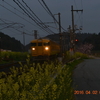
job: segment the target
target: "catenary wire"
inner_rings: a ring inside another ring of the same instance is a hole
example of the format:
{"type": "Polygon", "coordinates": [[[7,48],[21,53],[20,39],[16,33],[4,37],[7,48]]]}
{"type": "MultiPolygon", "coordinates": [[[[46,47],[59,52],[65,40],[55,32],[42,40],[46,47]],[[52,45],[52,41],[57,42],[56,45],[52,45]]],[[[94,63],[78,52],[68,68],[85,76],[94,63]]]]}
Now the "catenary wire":
{"type": "MultiPolygon", "coordinates": [[[[41,0],[48,11],[53,19],[54,19],[54,22],[55,20],[58,25],[59,23],[54,16],[47,5],[44,1],[45,0],[41,0]]],[[[66,31],[62,26],[60,27],[65,31],[66,31]]]]}
{"type": "MultiPolygon", "coordinates": [[[[25,11],[29,11],[21,4],[19,0],[17,0],[18,2],[16,2],[15,0],[13,0],[24,11],[24,13],[26,13],[30,19],[31,18],[38,26],[41,27],[41,29],[45,30],[47,32],[50,34],[51,33],[39,24],[37,21],[33,18],[33,16],[30,16],[30,14],[28,14],[28,12],[25,11]],[[19,3],[18,2],[19,2],[19,3]],[[22,7],[21,6],[22,6],[22,7]]],[[[53,32],[52,32],[53,33],[53,32]]]]}
{"type": "Polygon", "coordinates": [[[5,0],[4,2],[11,7],[19,12],[24,15],[26,15],[26,14],[22,12],[7,2],[5,0]]]}
{"type": "MultiPolygon", "coordinates": [[[[0,4],[0,6],[11,12],[12,13],[23,19],[29,23],[33,25],[35,25],[19,15],[12,11],[6,7],[0,4]]],[[[4,20],[6,20],[6,19],[2,20],[1,18],[0,20],[5,24],[7,24],[4,20]]],[[[1,29],[0,30],[6,29],[4,29],[10,27],[9,25],[1,29]]],[[[23,32],[18,30],[18,29],[15,29],[13,28],[15,30],[17,30],[18,32],[23,32]]],[[[8,29],[7,30],[8,30],[12,32],[15,33],[15,32],[12,31],[12,30],[8,29]]],[[[30,35],[30,36],[33,36],[31,34],[28,34],[26,33],[26,35],[30,35]]],[[[29,33],[32,33],[25,29],[24,30],[28,31],[29,33]]],[[[24,13],[20,12],[25,15],[24,13]]],[[[12,21],[10,21],[11,23],[12,21]]],[[[21,35],[20,33],[19,35],[21,35]]],[[[6,2],[7,3],[7,2],[6,2]]],[[[11,5],[10,6],[11,6],[11,5]]],[[[13,6],[12,7],[13,7],[13,6]]],[[[15,8],[16,9],[16,8],[15,8]]],[[[8,21],[8,20],[7,20],[8,21]]],[[[20,23],[21,24],[21,23],[20,23]]],[[[17,33],[16,33],[17,34],[17,33]]]]}
{"type": "MultiPolygon", "coordinates": [[[[81,27],[83,24],[83,19],[82,17],[81,19],[82,15],[81,16],[82,12],[81,13],[80,15],[78,11],[77,13],[78,15],[78,19],[76,21],[77,24],[79,20],[80,22],[81,27]]],[[[77,9],[78,9],[77,5],[76,0],[74,0],[74,1],[76,8],[77,9]]],[[[82,0],[81,1],[81,7],[83,6],[82,1],[82,0]]],[[[82,8],[82,9],[83,9],[84,8],[82,8]]]]}
{"type": "Polygon", "coordinates": [[[16,24],[17,23],[12,23],[12,24],[2,28],[0,30],[2,30],[6,28],[8,28],[16,24]]]}
{"type": "Polygon", "coordinates": [[[41,0],[43,2],[43,4],[38,0],[39,2],[49,15],[52,16],[52,17],[57,24],[59,24],[58,22],[46,4],[43,0],[41,0]],[[44,3],[45,7],[43,6],[44,3]],[[45,8],[46,7],[46,8],[45,8]]]}
{"type": "MultiPolygon", "coordinates": [[[[37,1],[40,3],[40,4],[50,16],[52,15],[48,12],[48,11],[43,5],[40,1],[40,0],[37,1]]],[[[57,29],[57,24],[55,23],[57,23],[54,19],[54,22],[57,29]]]]}
{"type": "Polygon", "coordinates": [[[40,1],[41,0],[38,0],[38,1],[48,14],[51,16],[51,14],[49,12],[40,1]]]}
{"type": "MultiPolygon", "coordinates": [[[[14,12],[3,5],[0,4],[0,6],[4,8],[14,14],[26,21],[32,25],[39,28],[39,27],[35,25],[31,22],[19,15],[14,12]]],[[[41,29],[41,28],[40,27],[40,29],[41,29]]]]}
{"type": "MultiPolygon", "coordinates": [[[[26,6],[32,13],[36,18],[35,20],[37,20],[39,24],[40,23],[43,23],[40,19],[32,10],[23,0],[22,1],[26,6]],[[39,23],[39,21],[40,21],[40,22],[39,23]]],[[[45,28],[47,26],[45,25],[41,25],[45,28]]],[[[47,29],[52,32],[48,27],[47,29]]]]}
{"type": "Polygon", "coordinates": [[[30,24],[35,26],[36,27],[38,27],[34,25],[34,24],[30,22],[26,19],[17,14],[6,7],[0,4],[0,6],[11,12],[24,20],[30,23],[30,24]]]}
{"type": "MultiPolygon", "coordinates": [[[[16,24],[22,24],[20,23],[12,23],[12,24],[5,27],[1,29],[0,30],[2,30],[6,28],[12,28],[16,30],[17,30],[17,31],[22,33],[24,31],[21,31],[17,29],[14,28],[16,27],[10,27],[16,24]]],[[[6,24],[6,22],[4,20],[0,19],[2,22],[6,24]]],[[[32,35],[25,32],[26,34],[27,35],[33,36],[32,35]]]]}
{"type": "MultiPolygon", "coordinates": [[[[25,15],[27,14],[23,13],[19,10],[14,7],[8,3],[4,1],[4,2],[18,11],[23,14],[25,15]]],[[[15,14],[23,19],[24,19],[30,23],[29,21],[24,18],[23,18],[17,14],[5,7],[6,9],[15,14]]],[[[3,7],[2,4],[1,6],[3,7]]],[[[48,28],[47,26],[46,28],[48,28]]],[[[32,23],[31,22],[31,24],[32,24],[32,23]]],[[[49,28],[49,30],[50,30],[50,29],[49,28]]],[[[53,33],[53,32],[52,31],[52,33],[53,33]]]]}

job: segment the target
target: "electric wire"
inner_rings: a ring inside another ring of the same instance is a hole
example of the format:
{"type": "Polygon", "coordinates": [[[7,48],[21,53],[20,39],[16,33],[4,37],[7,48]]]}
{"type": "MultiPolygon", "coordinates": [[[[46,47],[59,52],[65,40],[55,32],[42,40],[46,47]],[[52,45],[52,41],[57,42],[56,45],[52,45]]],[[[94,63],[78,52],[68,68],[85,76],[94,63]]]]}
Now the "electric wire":
{"type": "MultiPolygon", "coordinates": [[[[24,20],[33,25],[36,27],[38,26],[35,25],[31,22],[30,22],[24,18],[12,11],[3,5],[0,4],[0,6],[11,12],[24,20]]],[[[38,27],[38,28],[39,28],[40,27],[38,27]]]]}
{"type": "MultiPolygon", "coordinates": [[[[32,13],[32,15],[33,13],[36,18],[35,21],[37,18],[38,23],[44,23],[39,19],[39,18],[31,9],[23,0],[22,1],[26,6],[32,13]],[[39,22],[39,21],[40,21],[41,22],[39,22]]],[[[41,25],[45,28],[47,26],[45,25],[41,25]]],[[[52,32],[48,27],[47,29],[52,32]]]]}
{"type": "MultiPolygon", "coordinates": [[[[19,0],[17,0],[18,2],[15,1],[15,0],[13,0],[24,11],[24,13],[26,13],[30,19],[31,18],[38,26],[41,27],[41,29],[45,30],[47,32],[50,34],[50,32],[49,32],[50,30],[49,31],[47,30],[38,23],[37,20],[32,16],[33,15],[28,12],[28,10],[20,2],[19,0]],[[19,2],[19,3],[18,2],[19,2]],[[22,6],[22,7],[21,7],[22,6]],[[26,11],[27,11],[27,12],[26,11]],[[29,13],[29,14],[28,13],[29,13]]],[[[53,33],[53,32],[51,31],[53,33]]]]}
{"type": "Polygon", "coordinates": [[[46,4],[43,0],[41,0],[47,9],[54,20],[58,23],[58,22],[50,10],[46,4]]]}
{"type": "MultiPolygon", "coordinates": [[[[28,20],[20,16],[21,16],[10,10],[10,9],[9,9],[8,8],[0,4],[0,6],[11,12],[12,13],[23,19],[24,20],[26,21],[32,25],[34,26],[37,27],[36,25],[33,24],[32,22],[29,22],[28,20]]],[[[39,28],[39,27],[38,27],[39,28]]]]}
{"type": "MultiPolygon", "coordinates": [[[[26,6],[32,13],[32,15],[33,13],[35,17],[42,23],[43,23],[39,18],[31,9],[23,0],[22,1],[26,6]]],[[[43,24],[43,26],[44,26],[44,25],[43,24]]]]}
{"type": "Polygon", "coordinates": [[[40,1],[41,0],[38,0],[38,1],[48,14],[51,16],[51,15],[48,11],[43,5],[40,1]]]}
{"type": "MultiPolygon", "coordinates": [[[[51,14],[49,14],[54,20],[58,25],[59,23],[54,16],[47,5],[44,1],[45,0],[41,0],[46,8],[47,10],[45,11],[49,10],[47,11],[51,14]]],[[[65,31],[66,31],[62,26],[60,27],[65,31]]],[[[44,7],[43,6],[43,8],[44,8],[44,7]]]]}
{"type": "Polygon", "coordinates": [[[16,23],[12,23],[12,24],[2,28],[0,30],[2,30],[6,28],[8,28],[14,25],[16,23]]]}
{"type": "Polygon", "coordinates": [[[7,2],[5,0],[4,2],[11,7],[19,12],[24,15],[26,15],[26,14],[22,12],[7,2]]]}
{"type": "Polygon", "coordinates": [[[83,0],[81,0],[81,5],[83,10],[83,0]]]}
{"type": "MultiPolygon", "coordinates": [[[[78,11],[77,10],[78,17],[78,18],[75,23],[79,23],[77,22],[80,21],[81,28],[83,25],[83,18],[80,18],[83,16],[81,15],[83,11],[82,10],[80,15],[78,11]]],[[[76,2],[76,0],[74,0],[74,1],[76,8],[77,9],[78,9],[76,2]]],[[[82,1],[82,0],[81,1],[81,7],[83,6],[82,1]]],[[[82,8],[82,9],[83,9],[84,8],[82,8]]]]}
{"type": "MultiPolygon", "coordinates": [[[[3,0],[5,3],[22,14],[26,16],[28,16],[26,14],[20,11],[21,11],[14,7],[14,6],[10,5],[8,2],[6,2],[3,0]]],[[[20,31],[18,29],[14,29],[15,27],[12,27],[10,26],[11,28],[13,28],[14,30],[17,30],[17,31],[22,33],[22,31],[20,31]]],[[[6,23],[2,19],[0,19],[3,23],[5,25],[5,24],[10,24],[10,23],[6,23]]],[[[31,32],[24,28],[25,31],[27,31],[28,33],[31,33],[31,32]]],[[[26,32],[25,33],[26,35],[33,36],[32,34],[27,34],[26,32]]],[[[12,32],[15,33],[15,32],[9,29],[6,29],[12,32]]],[[[39,38],[41,38],[41,36],[38,33],[39,38]]],[[[22,34],[19,34],[19,35],[22,35],[22,34]]],[[[29,22],[30,24],[32,24],[29,22]]],[[[18,34],[16,33],[18,35],[18,34]]],[[[27,21],[27,20],[26,21],[27,21]]],[[[8,27],[8,26],[7,26],[8,27]]],[[[5,27],[6,28],[6,27],[5,27]]]]}
{"type": "MultiPolygon", "coordinates": [[[[51,15],[48,10],[44,7],[42,3],[38,0],[38,1],[48,14],[51,16],[51,15]]],[[[54,22],[57,30],[57,24],[55,23],[57,23],[54,19],[54,22]]]]}
{"type": "MultiPolygon", "coordinates": [[[[31,24],[35,26],[35,25],[24,18],[12,11],[6,7],[2,5],[0,5],[1,6],[8,10],[19,17],[23,19],[31,24]]],[[[27,15],[23,13],[8,3],[4,1],[4,2],[18,11],[23,14],[25,15],[27,15]]],[[[24,0],[23,2],[25,3],[24,0]]],[[[46,25],[45,27],[47,28],[46,25]]],[[[54,33],[53,31],[52,33],[54,33]]]]}
{"type": "MultiPolygon", "coordinates": [[[[42,5],[43,8],[47,11],[47,13],[54,19],[55,22],[58,24],[59,24],[58,22],[46,4],[43,0],[41,0],[45,6],[45,7],[42,5]],[[46,8],[45,8],[46,7],[46,8]],[[47,9],[47,10],[46,10],[47,9]]],[[[41,5],[42,3],[40,3],[41,5]]],[[[38,0],[38,1],[40,1],[38,0]]]]}
{"type": "MultiPolygon", "coordinates": [[[[18,23],[17,22],[15,23],[15,22],[9,21],[10,23],[7,23],[8,20],[5,20],[5,19],[0,19],[3,23],[1,23],[1,25],[9,25],[4,28],[22,28],[26,26],[23,24],[22,23],[18,23]],[[14,25],[18,25],[18,26],[14,26],[14,25]],[[11,24],[11,26],[9,24],[11,24]],[[5,20],[5,21],[4,21],[5,20]],[[5,21],[6,21],[6,22],[5,21]]],[[[0,30],[3,30],[3,28],[1,29],[0,30]]]]}
{"type": "MultiPolygon", "coordinates": [[[[31,23],[27,20],[15,13],[4,6],[0,4],[0,6],[11,12],[15,14],[19,17],[23,19],[33,25],[32,23],[31,23]]],[[[18,31],[19,32],[23,32],[17,29],[14,28],[16,27],[10,27],[13,25],[9,25],[5,27],[0,29],[1,30],[8,28],[13,28],[13,29],[18,31]]],[[[7,23],[1,19],[0,19],[3,23],[7,25],[9,23],[7,23]]],[[[25,34],[28,35],[33,36],[30,34],[25,34]]],[[[16,24],[20,24],[22,23],[18,23],[16,24]]],[[[13,30],[8,30],[11,31],[13,30]]],[[[27,31],[29,32],[28,29],[27,31]]],[[[7,19],[6,21],[8,21],[7,19]]],[[[4,20],[5,20],[5,19],[4,18],[4,20]]],[[[11,22],[11,21],[10,20],[10,22],[11,22]]],[[[21,34],[20,33],[20,35],[21,35],[21,34]]]]}
{"type": "MultiPolygon", "coordinates": [[[[4,20],[0,19],[5,25],[6,22],[4,20]]],[[[12,31],[10,32],[16,33],[14,32],[8,28],[7,30],[12,31]]],[[[20,33],[19,35],[21,35],[20,33]]]]}
{"type": "Polygon", "coordinates": [[[76,0],[74,0],[74,1],[76,8],[77,10],[78,8],[76,2],[76,0]]]}
{"type": "MultiPolygon", "coordinates": [[[[2,30],[6,28],[13,28],[14,30],[18,30],[17,31],[22,33],[24,31],[21,31],[15,28],[16,27],[10,27],[16,24],[20,24],[24,26],[20,26],[23,27],[25,26],[21,23],[16,23],[12,22],[14,23],[10,23],[12,25],[9,25],[1,29],[0,30],[2,30]]],[[[8,24],[10,24],[8,23],[6,23],[4,20],[0,19],[4,24],[8,24]]],[[[32,35],[25,32],[26,34],[27,35],[33,36],[32,35]]],[[[10,31],[11,31],[11,30],[10,29],[10,31]]],[[[21,35],[21,34],[20,33],[20,35],[21,35]]]]}
{"type": "Polygon", "coordinates": [[[26,21],[32,25],[34,25],[36,28],[37,26],[32,23],[33,22],[30,22],[26,19],[17,14],[6,7],[0,4],[0,6],[4,8],[14,14],[26,21]]]}

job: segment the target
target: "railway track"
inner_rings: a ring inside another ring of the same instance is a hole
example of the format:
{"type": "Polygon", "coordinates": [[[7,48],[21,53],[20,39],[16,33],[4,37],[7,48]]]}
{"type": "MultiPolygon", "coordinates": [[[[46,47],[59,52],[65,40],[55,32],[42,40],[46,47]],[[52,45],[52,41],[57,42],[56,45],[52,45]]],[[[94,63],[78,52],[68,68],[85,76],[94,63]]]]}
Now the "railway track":
{"type": "MultiPolygon", "coordinates": [[[[5,72],[7,76],[11,74],[11,70],[10,70],[11,68],[15,67],[15,68],[19,68],[25,65],[28,65],[26,61],[19,61],[19,62],[17,61],[12,63],[7,63],[7,64],[0,64],[0,74],[1,72],[5,72]],[[21,62],[19,63],[19,62],[21,62]],[[22,63],[20,64],[20,63],[22,63]],[[21,65],[22,64],[22,65],[21,65]]],[[[44,63],[44,60],[39,61],[37,60],[37,61],[31,61],[30,64],[33,64],[34,63],[36,65],[38,62],[39,64],[43,64],[44,63]]],[[[18,73],[19,76],[21,74],[21,72],[18,73]]],[[[1,78],[4,78],[4,76],[2,76],[1,78]]],[[[30,66],[30,65],[28,67],[30,66]]],[[[34,66],[35,67],[35,66],[34,66]]]]}
{"type": "MultiPolygon", "coordinates": [[[[18,71],[20,67],[22,67],[18,61],[16,62],[5,64],[0,64],[0,73],[4,72],[5,74],[6,72],[6,75],[4,74],[1,75],[0,78],[5,78],[7,76],[12,74],[11,69],[11,68],[15,67],[15,69],[18,68],[18,71]]],[[[23,66],[26,64],[26,61],[20,61],[23,66]]],[[[23,74],[19,71],[17,76],[23,74]]]]}
{"type": "MultiPolygon", "coordinates": [[[[8,75],[7,76],[11,74],[11,70],[10,69],[14,67],[17,68],[18,68],[22,67],[19,62],[21,62],[21,63],[23,66],[28,64],[27,63],[26,61],[20,61],[18,62],[17,60],[16,62],[5,64],[0,64],[0,73],[3,72],[4,72],[8,75]]],[[[38,62],[41,66],[44,62],[45,62],[49,63],[48,64],[52,62],[53,61],[55,62],[55,59],[53,59],[51,60],[38,60],[30,61],[30,64],[33,64],[34,62],[35,66],[34,66],[35,68],[38,62]]],[[[19,71],[18,75],[20,75],[22,73],[19,71]]],[[[61,58],[59,61],[60,63],[61,58]]],[[[30,66],[29,64],[28,68],[30,66]]],[[[2,79],[4,77],[3,75],[2,79]]],[[[57,59],[58,59],[58,58],[57,57],[57,59]]]]}
{"type": "MultiPolygon", "coordinates": [[[[24,65],[28,63],[25,61],[18,61],[14,62],[5,64],[0,64],[0,72],[6,72],[6,73],[10,71],[10,68],[14,67],[12,66],[16,67],[20,67],[22,66],[18,63],[21,62],[23,66],[24,65]]],[[[38,64],[36,63],[43,64],[44,62],[48,62],[49,63],[55,60],[55,59],[52,58],[52,61],[51,59],[47,60],[42,59],[42,60],[37,59],[39,60],[30,61],[31,65],[33,63],[38,64]]],[[[61,62],[61,59],[60,58],[56,58],[60,61],[58,62],[61,62]]]]}
{"type": "Polygon", "coordinates": [[[12,66],[13,65],[19,62],[12,62],[12,63],[0,64],[0,70],[6,67],[12,66]]]}
{"type": "MultiPolygon", "coordinates": [[[[21,67],[20,66],[19,62],[11,62],[13,63],[1,64],[0,65],[0,72],[5,72],[6,73],[10,72],[10,68],[14,67],[13,66],[17,67],[21,67]]],[[[25,62],[20,62],[23,63],[25,62]]]]}

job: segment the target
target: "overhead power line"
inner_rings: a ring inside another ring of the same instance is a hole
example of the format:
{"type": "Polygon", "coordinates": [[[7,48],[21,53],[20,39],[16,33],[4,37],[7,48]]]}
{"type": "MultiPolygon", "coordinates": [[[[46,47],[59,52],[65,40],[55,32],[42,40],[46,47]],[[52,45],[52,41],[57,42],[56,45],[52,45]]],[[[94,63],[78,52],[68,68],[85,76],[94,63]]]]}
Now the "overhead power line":
{"type": "Polygon", "coordinates": [[[38,0],[38,1],[48,14],[51,16],[49,12],[40,1],[41,0],[38,0]]]}
{"type": "Polygon", "coordinates": [[[11,7],[16,10],[22,14],[27,16],[27,15],[16,8],[7,2],[3,0],[5,3],[11,7]]]}
{"type": "Polygon", "coordinates": [[[32,22],[29,22],[29,21],[18,14],[17,14],[11,10],[4,6],[0,4],[0,6],[4,8],[14,14],[26,21],[32,25],[34,25],[36,27],[32,22]]]}
{"type": "Polygon", "coordinates": [[[4,28],[8,28],[16,24],[17,23],[13,23],[9,25],[0,29],[1,30],[6,29],[4,28]]]}
{"type": "MultiPolygon", "coordinates": [[[[33,15],[36,16],[34,17],[36,21],[37,20],[38,23],[40,23],[40,22],[43,23],[40,19],[27,4],[24,2],[24,0],[21,1],[26,5],[27,8],[32,12],[33,15]],[[36,17],[36,18],[35,18],[36,17]]],[[[46,25],[42,25],[45,29],[46,25]]],[[[54,31],[51,31],[48,27],[47,29],[52,32],[54,31]]]]}
{"type": "MultiPolygon", "coordinates": [[[[83,10],[80,14],[77,10],[78,17],[76,21],[75,20],[76,25],[79,21],[80,25],[81,29],[83,25],[83,17],[82,16],[83,10]]],[[[78,8],[76,0],[74,0],[75,5],[76,7],[76,11],[78,8]]],[[[80,1],[81,5],[82,10],[83,8],[83,4],[82,0],[80,1]]],[[[78,3],[79,3],[79,2],[78,1],[78,3]]]]}
{"type": "Polygon", "coordinates": [[[23,0],[23,2],[26,6],[32,13],[29,12],[22,3],[18,0],[17,1],[17,2],[14,0],[13,0],[24,12],[25,13],[27,14],[29,18],[31,18],[40,28],[44,30],[50,34],[50,32],[53,33],[55,33],[48,28],[46,30],[44,25],[40,25],[39,23],[42,22],[36,15],[34,12],[35,18],[32,14],[33,12],[23,0]],[[36,17],[37,17],[37,18],[36,19],[36,17]],[[41,22],[39,22],[39,21],[40,21],[41,22]]]}
{"type": "MultiPolygon", "coordinates": [[[[0,6],[4,8],[17,16],[29,23],[34,26],[40,28],[34,24],[21,16],[21,15],[18,14],[4,6],[5,5],[0,4],[0,6]]],[[[7,4],[15,9],[16,9],[16,8],[12,6],[8,3],[6,1],[7,4]]],[[[27,14],[23,13],[21,11],[19,12],[25,15],[28,16],[27,14]]],[[[18,8],[17,11],[19,11],[18,8]]],[[[42,30],[43,30],[43,29],[42,28],[42,30]]]]}
{"type": "MultiPolygon", "coordinates": [[[[23,33],[24,32],[18,29],[19,28],[24,28],[25,24],[24,26],[22,23],[18,23],[12,22],[12,24],[10,20],[10,23],[8,23],[2,19],[0,19],[3,23],[1,24],[4,25],[8,25],[0,29],[1,30],[3,30],[7,28],[11,28],[19,32],[23,33]],[[18,25],[19,26],[14,26],[14,25],[18,25]],[[17,28],[16,29],[16,27],[17,27],[17,28]]],[[[33,36],[31,35],[33,34],[29,34],[25,32],[26,34],[27,35],[33,36]]],[[[26,29],[24,29],[24,30],[25,30],[26,29]]],[[[11,31],[11,30],[10,29],[10,31],[11,31]]],[[[29,33],[30,33],[30,32],[29,31],[29,33]]]]}
{"type": "MultiPolygon", "coordinates": [[[[41,4],[40,1],[38,0],[40,4],[42,5],[42,7],[47,11],[47,13],[49,13],[49,15],[54,19],[55,22],[59,25],[59,23],[54,16],[45,2],[45,3],[44,0],[41,0],[44,5],[44,6],[41,4]],[[44,7],[45,6],[45,7],[44,7]],[[47,9],[47,10],[46,9],[47,9]]],[[[62,26],[61,27],[64,31],[66,31],[62,26]]]]}

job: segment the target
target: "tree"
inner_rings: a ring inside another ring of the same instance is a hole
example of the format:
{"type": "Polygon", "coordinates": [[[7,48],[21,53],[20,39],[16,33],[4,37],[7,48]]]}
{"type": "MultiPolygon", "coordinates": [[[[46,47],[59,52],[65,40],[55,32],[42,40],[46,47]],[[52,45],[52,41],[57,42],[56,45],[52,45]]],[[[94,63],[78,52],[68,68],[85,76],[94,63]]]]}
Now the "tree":
{"type": "Polygon", "coordinates": [[[86,54],[91,54],[91,50],[92,50],[94,46],[92,44],[86,43],[87,44],[82,44],[77,50],[77,52],[80,52],[86,54]]]}

